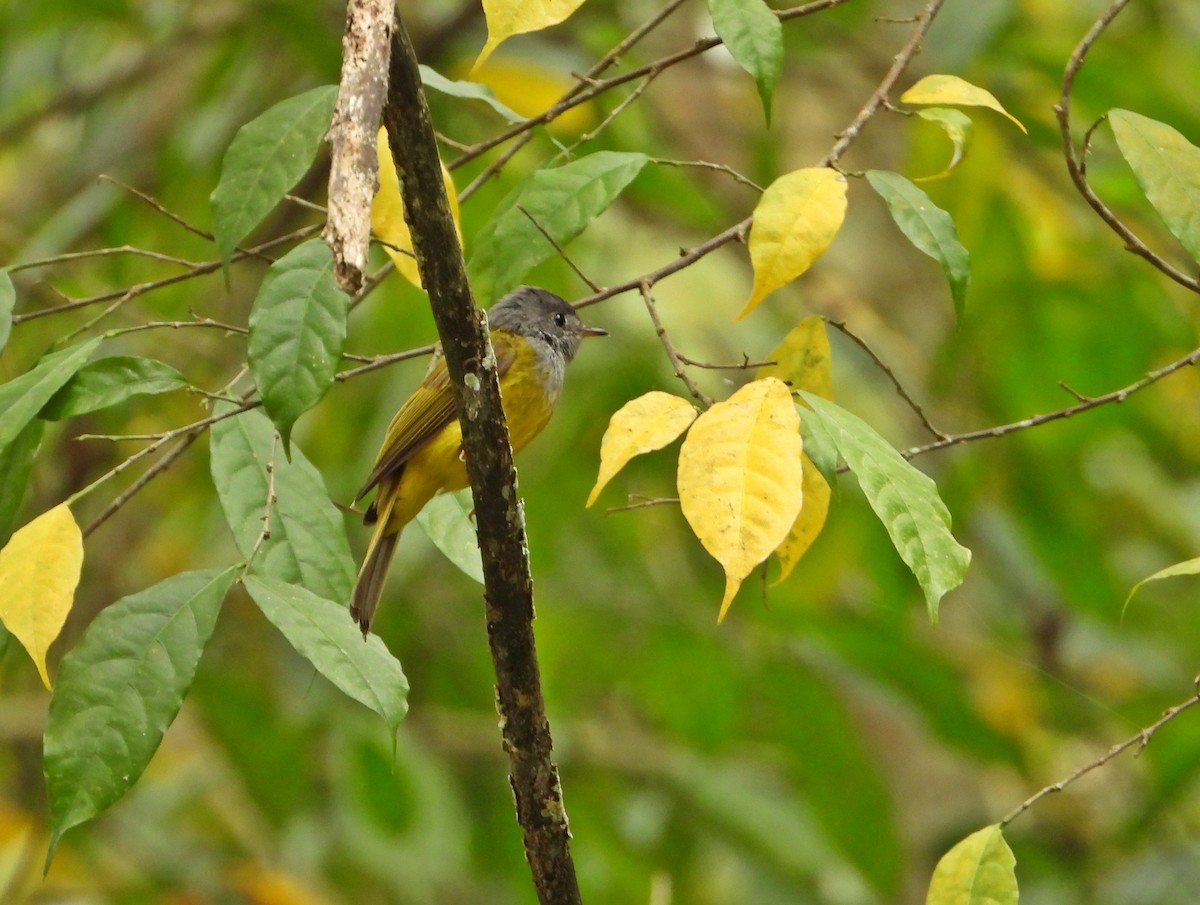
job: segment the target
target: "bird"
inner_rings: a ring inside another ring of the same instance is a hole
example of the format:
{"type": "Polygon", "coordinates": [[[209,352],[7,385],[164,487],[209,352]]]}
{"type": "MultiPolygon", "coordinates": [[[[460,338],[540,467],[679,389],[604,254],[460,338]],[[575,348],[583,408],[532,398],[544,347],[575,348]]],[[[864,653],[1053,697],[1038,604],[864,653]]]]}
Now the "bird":
{"type": "MultiPolygon", "coordinates": [[[[354,500],[356,504],[374,489],[376,494],[364,514],[364,525],[375,526],[351,594],[350,614],[367,637],[402,530],[437,493],[465,488],[469,484],[450,377],[443,356],[438,352],[417,388],[402,404],[388,426],[374,466],[354,500]]],[[[607,330],[585,324],[567,300],[545,289],[522,285],[498,301],[488,311],[489,333],[496,359],[501,398],[513,451],[520,451],[547,425],[561,393],[566,365],[574,358],[584,337],[607,335],[607,330]]]]}

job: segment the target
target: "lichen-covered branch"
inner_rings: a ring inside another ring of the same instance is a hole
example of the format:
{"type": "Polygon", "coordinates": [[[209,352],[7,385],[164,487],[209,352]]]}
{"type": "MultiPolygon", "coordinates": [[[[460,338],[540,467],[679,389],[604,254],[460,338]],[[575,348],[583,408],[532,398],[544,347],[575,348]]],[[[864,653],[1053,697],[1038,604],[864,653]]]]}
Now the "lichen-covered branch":
{"type": "Polygon", "coordinates": [[[570,852],[568,827],[542,694],[533,633],[533,593],[523,516],[517,493],[512,453],[500,402],[498,378],[482,312],[474,305],[442,180],[435,136],[422,90],[417,60],[403,23],[398,17],[393,28],[389,89],[383,116],[400,181],[406,219],[410,226],[422,282],[429,293],[449,372],[454,384],[468,472],[471,481],[485,581],[487,631],[497,678],[497,703],[523,841],[539,900],[544,905],[572,905],[581,901],[570,852]]]}

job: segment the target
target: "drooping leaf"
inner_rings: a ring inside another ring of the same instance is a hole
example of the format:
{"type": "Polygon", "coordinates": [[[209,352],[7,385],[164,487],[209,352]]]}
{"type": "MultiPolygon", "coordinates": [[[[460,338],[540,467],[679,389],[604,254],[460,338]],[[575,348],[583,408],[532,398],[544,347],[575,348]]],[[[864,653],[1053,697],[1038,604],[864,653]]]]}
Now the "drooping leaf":
{"type": "Polygon", "coordinates": [[[748,242],[754,274],[754,284],[748,301],[738,317],[743,317],[757,306],[767,295],[798,277],[828,248],[844,220],[846,209],[846,178],[828,167],[800,169],[779,178],[765,190],[755,209],[748,242]]]}
{"type": "Polygon", "coordinates": [[[992,825],[970,835],[958,843],[940,859],[934,870],[926,900],[926,905],[1018,905],[1018,888],[1015,873],[1015,857],[1004,838],[1000,825],[992,825]]]}
{"type": "Polygon", "coordinates": [[[772,95],[781,74],[784,54],[781,22],[763,0],[708,0],[708,6],[715,30],[738,65],[754,78],[762,101],[767,122],[770,122],[772,95]]]}
{"type": "Polygon", "coordinates": [[[473,504],[470,488],[458,492],[437,494],[416,517],[417,523],[446,558],[469,577],[483,585],[484,580],[482,564],[476,529],[471,519],[473,504]]]}
{"type": "Polygon", "coordinates": [[[0,619],[11,634],[22,644],[33,660],[47,689],[52,688],[45,660],[47,651],[59,634],[73,603],[73,596],[80,577],[83,558],[82,535],[68,506],[64,503],[49,510],[15,532],[0,553],[0,619]]]}
{"type": "Polygon", "coordinates": [[[627,403],[613,415],[601,442],[599,470],[597,480],[586,502],[587,508],[592,505],[606,484],[634,457],[664,447],[682,434],[695,419],[697,414],[695,407],[685,399],[660,391],[651,391],[627,403]]]}
{"type": "Polygon", "coordinates": [[[921,177],[915,181],[921,182],[936,180],[949,175],[964,157],[971,138],[972,121],[967,115],[956,109],[945,107],[929,107],[917,111],[917,116],[940,126],[953,145],[952,158],[943,170],[933,175],[921,177]]]}
{"type": "Polygon", "coordinates": [[[1193,558],[1164,568],[1152,574],[1138,582],[1132,587],[1124,603],[1122,611],[1126,609],[1133,598],[1143,586],[1149,583],[1172,577],[1200,575],[1200,558],[1193,558]]]}
{"type": "Polygon", "coordinates": [[[177,574],[145,590],[118,600],[101,611],[60,665],[58,686],[51,700],[44,740],[44,768],[49,799],[52,836],[51,853],[64,831],[94,817],[120,799],[139,778],[178,711],[194,677],[197,664],[213,630],[223,600],[236,575],[234,567],[177,574]]]}
{"type": "Polygon", "coordinates": [[[16,299],[15,289],[8,271],[0,268],[0,351],[4,348],[7,343],[12,328],[12,315],[16,299]]]}
{"type": "Polygon", "coordinates": [[[20,506],[25,494],[33,464],[43,434],[44,422],[38,419],[31,420],[10,444],[0,449],[0,474],[3,478],[0,482],[0,544],[6,543],[15,523],[20,506]]]}
{"type": "Polygon", "coordinates": [[[900,96],[901,102],[916,105],[951,106],[979,106],[994,110],[1007,118],[1020,128],[1023,132],[1028,132],[1021,122],[1009,113],[991,93],[956,76],[941,74],[933,74],[922,78],[900,96]]]}
{"type": "Polygon", "coordinates": [[[726,574],[726,589],[717,621],[724,617],[743,579],[783,542],[801,510],[802,492],[800,419],[787,386],[773,377],[754,381],[700,415],[691,426],[680,450],[678,484],[682,512],[706,550],[721,564],[726,574]]]}
{"type": "Polygon", "coordinates": [[[869,169],[866,175],[868,182],[887,204],[890,214],[903,233],[916,248],[936,261],[944,271],[949,283],[956,315],[960,320],[963,314],[970,275],[969,253],[959,240],[953,220],[947,212],[936,206],[926,193],[899,173],[869,169]]]}
{"type": "Polygon", "coordinates": [[[290,455],[290,435],[296,419],[322,398],[333,382],[344,345],[349,299],[337,286],[333,273],[333,256],[328,244],[316,238],[300,245],[269,267],[249,316],[248,356],[250,368],[262,396],[264,408],[279,430],[286,454],[290,455]]]}
{"type": "Polygon", "coordinates": [[[482,0],[488,33],[487,40],[472,68],[476,69],[484,63],[492,53],[503,41],[512,36],[540,30],[565,21],[585,0],[482,0]]]}
{"type": "Polygon", "coordinates": [[[811,418],[825,422],[824,428],[857,478],[870,505],[883,524],[902,559],[913,572],[925,594],[931,622],[937,624],[939,601],[945,593],[961,584],[970,561],[970,551],[957,543],[950,531],[951,519],[933,481],[906,461],[892,446],[863,421],[835,404],[810,393],[802,393],[812,412],[811,418]]]}
{"type": "Polygon", "coordinates": [[[250,234],[309,169],[332,119],[337,90],[337,86],[321,86],[278,103],[239,129],[224,156],[219,181],[211,196],[214,235],[219,253],[226,265],[240,242],[250,234]]]}
{"type": "Polygon", "coordinates": [[[0,450],[13,442],[55,393],[81,368],[100,343],[102,338],[98,337],[43,357],[32,370],[0,386],[0,450]]]}
{"type": "Polygon", "coordinates": [[[158,360],[129,356],[112,356],[99,359],[85,365],[53,395],[39,413],[40,417],[49,420],[59,420],[100,410],[120,403],[136,395],[160,394],[184,388],[189,384],[178,370],[158,360]]]}
{"type": "Polygon", "coordinates": [[[245,578],[246,589],[267,618],[281,631],[296,650],[338,688],[382,717],[390,729],[395,731],[407,712],[408,684],[400,665],[377,636],[369,635],[364,639],[357,625],[350,617],[345,606],[320,597],[302,587],[252,574],[245,578]]]}
{"type": "Polygon", "coordinates": [[[249,411],[213,424],[211,448],[211,472],[227,522],[243,557],[251,555],[262,531],[270,483],[266,466],[273,463],[275,502],[270,509],[270,533],[255,555],[254,568],[262,576],[302,585],[319,596],[336,601],[348,601],[356,570],[341,515],[331,501],[321,475],[296,448],[290,461],[277,452],[272,461],[274,430],[270,421],[259,412],[249,411]]]}
{"type": "Polygon", "coordinates": [[[554,247],[529,218],[532,217],[559,246],[565,246],[610,205],[639,173],[648,160],[644,154],[600,151],[558,167],[537,170],[519,185],[499,206],[477,236],[468,266],[471,282],[480,301],[491,301],[517,284],[528,270],[556,253],[554,247]]]}
{"type": "Polygon", "coordinates": [[[787,578],[821,532],[827,519],[831,496],[831,488],[817,468],[806,455],[802,455],[802,505],[801,510],[783,542],[775,551],[779,559],[781,570],[775,584],[779,584],[787,578]]]}
{"type": "Polygon", "coordinates": [[[449,79],[422,63],[419,69],[424,86],[451,96],[482,101],[511,123],[521,122],[525,118],[501,102],[488,86],[479,82],[449,79]]]}
{"type": "MultiPolygon", "coordinates": [[[[373,200],[371,212],[372,229],[375,235],[385,243],[385,250],[395,264],[398,273],[418,288],[422,286],[412,243],[411,234],[404,216],[404,210],[397,171],[391,153],[385,129],[381,128],[377,135],[377,154],[379,162],[379,187],[373,200]]],[[[442,163],[442,174],[453,220],[461,242],[460,212],[456,190],[448,169],[442,163]]]]}
{"type": "Polygon", "coordinates": [[[1143,191],[1170,231],[1180,242],[1195,261],[1200,262],[1200,149],[1169,125],[1127,110],[1113,109],[1108,115],[1119,149],[1136,176],[1143,191]]]}
{"type": "Polygon", "coordinates": [[[786,335],[784,339],[766,358],[775,363],[758,368],[755,378],[774,377],[782,381],[794,391],[804,390],[832,400],[831,353],[824,318],[819,316],[810,316],[805,318],[786,335]]]}

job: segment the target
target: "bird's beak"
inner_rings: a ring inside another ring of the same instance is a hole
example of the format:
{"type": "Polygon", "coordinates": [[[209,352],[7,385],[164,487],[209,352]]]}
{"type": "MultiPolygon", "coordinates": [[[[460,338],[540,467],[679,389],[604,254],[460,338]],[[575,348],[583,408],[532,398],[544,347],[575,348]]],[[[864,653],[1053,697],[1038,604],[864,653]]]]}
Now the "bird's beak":
{"type": "Polygon", "coordinates": [[[578,331],[579,334],[584,337],[593,336],[604,336],[608,335],[608,331],[598,327],[587,325],[585,324],[580,327],[578,331]]]}

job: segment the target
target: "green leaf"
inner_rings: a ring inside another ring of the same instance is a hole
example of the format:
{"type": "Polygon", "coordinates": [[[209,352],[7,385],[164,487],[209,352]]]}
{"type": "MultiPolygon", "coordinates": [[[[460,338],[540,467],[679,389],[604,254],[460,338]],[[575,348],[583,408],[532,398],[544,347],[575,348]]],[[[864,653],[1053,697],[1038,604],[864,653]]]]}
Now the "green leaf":
{"type": "Polygon", "coordinates": [[[278,427],[286,452],[290,456],[290,435],[296,419],[321,399],[333,382],[344,345],[349,299],[337,286],[333,276],[333,254],[323,240],[315,239],[301,244],[271,266],[262,283],[249,318],[248,354],[250,368],[262,396],[264,409],[278,427]]]}
{"type": "Polygon", "coordinates": [[[470,488],[462,491],[437,495],[417,514],[416,521],[425,533],[446,558],[468,576],[482,585],[484,581],[481,558],[476,529],[469,515],[474,509],[470,488]]]}
{"type": "Polygon", "coordinates": [[[767,121],[770,122],[772,96],[781,73],[784,55],[782,28],[780,21],[763,0],[708,0],[708,7],[716,32],[740,67],[755,79],[767,121]]]}
{"type": "Polygon", "coordinates": [[[798,407],[801,421],[800,429],[803,449],[832,490],[837,490],[837,480],[838,452],[837,446],[829,432],[826,423],[816,418],[809,418],[810,409],[798,407]]]}
{"type": "Polygon", "coordinates": [[[12,532],[28,483],[33,463],[43,434],[44,422],[35,418],[27,423],[24,429],[6,446],[0,449],[0,474],[3,478],[0,482],[0,546],[6,543],[12,532]]]}
{"type": "Polygon", "coordinates": [[[1162,218],[1170,232],[1176,237],[1195,261],[1200,262],[1200,149],[1169,125],[1126,110],[1114,109],[1108,115],[1119,149],[1134,172],[1143,192],[1162,218]]]}
{"type": "Polygon", "coordinates": [[[456,97],[482,101],[511,123],[524,122],[525,118],[498,100],[488,86],[475,82],[449,79],[422,63],[419,68],[423,86],[456,97]]]}
{"type": "Polygon", "coordinates": [[[970,141],[973,123],[969,116],[957,109],[946,107],[932,107],[916,110],[917,116],[940,126],[953,145],[953,154],[951,160],[940,173],[926,177],[922,177],[921,181],[937,179],[949,174],[963,158],[970,141]]]}
{"type": "Polygon", "coordinates": [[[1172,577],[1189,576],[1200,574],[1200,557],[1174,564],[1158,571],[1143,579],[1133,586],[1128,595],[1123,606],[1122,613],[1126,609],[1134,596],[1142,587],[1148,583],[1172,577]]]}
{"type": "Polygon", "coordinates": [[[211,196],[214,235],[219,252],[226,265],[237,246],[266,216],[309,169],[331,121],[337,92],[336,86],[322,86],[278,103],[238,130],[223,158],[220,179],[211,196]]]}
{"type": "Polygon", "coordinates": [[[554,247],[532,222],[530,215],[561,247],[580,234],[587,225],[609,206],[638,174],[648,161],[644,154],[600,151],[559,167],[535,171],[502,202],[477,237],[468,267],[472,284],[480,300],[493,300],[510,289],[533,267],[555,254],[554,247]]]}
{"type": "Polygon", "coordinates": [[[408,684],[400,665],[377,636],[369,635],[364,639],[356,623],[351,619],[345,606],[320,597],[301,587],[251,574],[244,579],[245,587],[264,614],[285,636],[295,649],[324,676],[347,695],[380,715],[394,733],[407,712],[408,684]]]}
{"type": "MultiPolygon", "coordinates": [[[[270,484],[267,465],[273,465],[275,502],[270,509],[270,536],[264,540],[254,559],[255,572],[281,581],[303,585],[319,596],[336,601],[348,601],[356,573],[341,515],[331,501],[322,477],[297,448],[291,461],[273,452],[275,432],[270,421],[258,411],[248,411],[212,425],[211,460],[212,477],[224,512],[241,555],[250,556],[261,534],[270,484]]],[[[218,414],[228,407],[224,405],[217,408],[218,414]]]]}
{"type": "Polygon", "coordinates": [[[1018,905],[1018,889],[1015,873],[1015,857],[1004,839],[1000,825],[992,825],[974,833],[958,843],[942,857],[935,868],[926,900],[926,905],[1018,905]]]}
{"type": "Polygon", "coordinates": [[[939,263],[948,279],[957,318],[962,317],[970,274],[969,254],[958,238],[953,221],[949,214],[935,205],[925,192],[900,174],[888,171],[870,170],[866,174],[868,182],[887,204],[891,216],[904,234],[915,247],[939,263]]]}
{"type": "Polygon", "coordinates": [[[139,778],[178,711],[215,624],[223,600],[235,577],[234,567],[179,574],[102,609],[78,643],[62,660],[50,706],[44,741],[44,768],[48,794],[52,836],[50,856],[64,831],[96,816],[122,797],[139,778]]]}
{"type": "Polygon", "coordinates": [[[187,387],[187,381],[177,369],[157,360],[128,356],[111,356],[86,364],[64,385],[49,400],[39,413],[40,417],[49,420],[59,420],[103,409],[120,403],[133,396],[159,394],[187,387]]]}
{"type": "Polygon", "coordinates": [[[812,409],[806,416],[825,423],[825,429],[856,476],[870,505],[883,524],[902,559],[912,571],[924,591],[931,622],[937,625],[939,601],[945,593],[961,584],[971,557],[970,551],[957,543],[950,531],[951,518],[932,480],[910,464],[865,422],[833,403],[803,391],[802,396],[812,409]]]}
{"type": "Polygon", "coordinates": [[[103,339],[99,337],[43,357],[33,369],[0,387],[0,450],[12,443],[56,392],[81,368],[103,339]]]}
{"type": "Polygon", "coordinates": [[[12,323],[12,313],[15,306],[15,288],[7,270],[0,269],[0,351],[4,348],[10,335],[12,323]]]}

